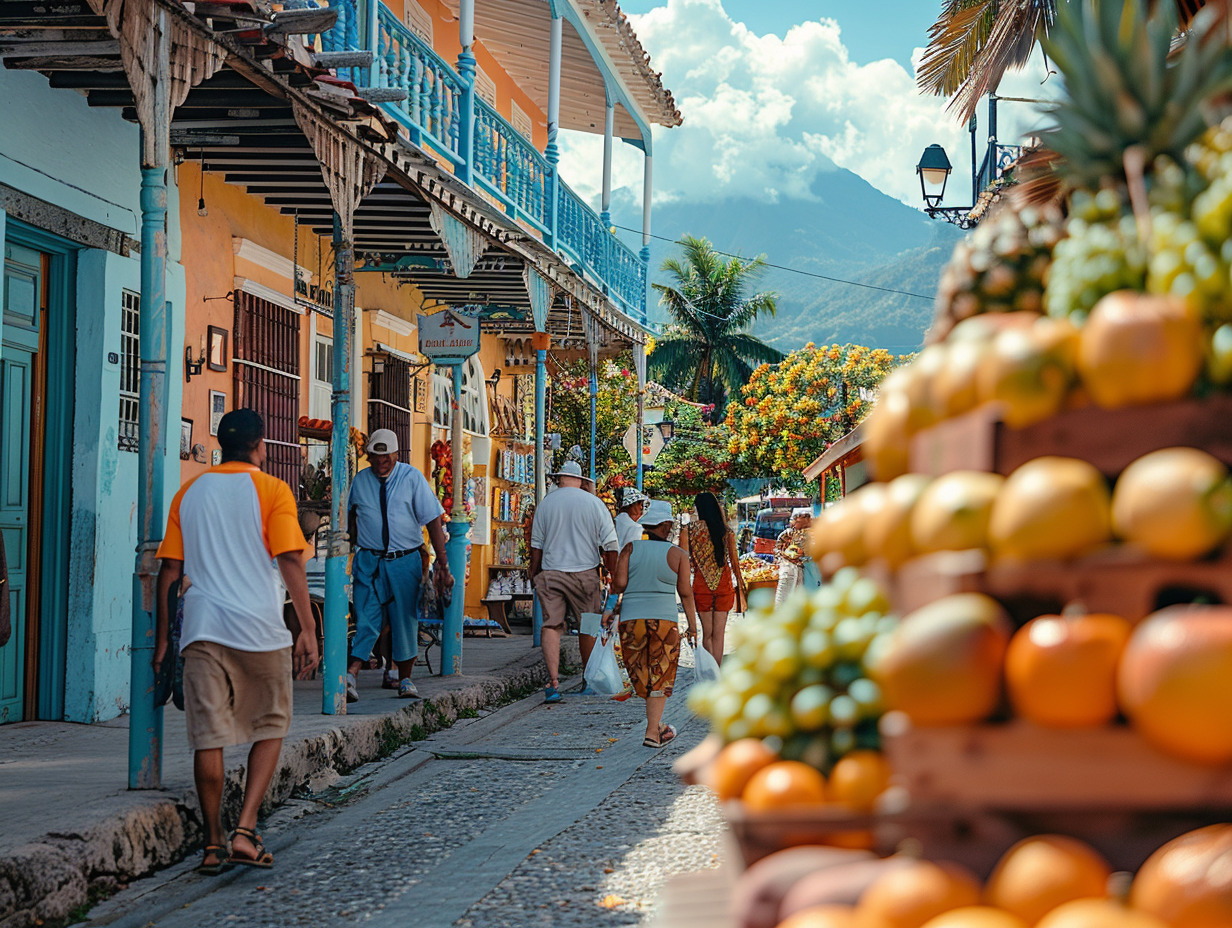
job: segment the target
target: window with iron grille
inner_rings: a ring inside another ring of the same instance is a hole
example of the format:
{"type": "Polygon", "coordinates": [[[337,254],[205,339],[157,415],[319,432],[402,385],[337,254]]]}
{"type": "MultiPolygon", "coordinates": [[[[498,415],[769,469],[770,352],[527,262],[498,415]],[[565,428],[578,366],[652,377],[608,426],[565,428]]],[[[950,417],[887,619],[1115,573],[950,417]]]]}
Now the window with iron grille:
{"type": "Polygon", "coordinates": [[[389,357],[384,362],[383,372],[371,374],[369,382],[368,424],[370,432],[380,428],[392,429],[397,436],[399,450],[398,459],[409,464],[410,458],[412,414],[411,381],[411,368],[408,362],[399,358],[389,357]]]}
{"type": "Polygon", "coordinates": [[[132,291],[124,290],[122,294],[120,348],[120,377],[118,431],[118,450],[136,452],[138,448],[139,424],[140,357],[139,346],[139,318],[140,296],[132,291]]]}
{"type": "Polygon", "coordinates": [[[264,419],[267,450],[266,471],[288,483],[299,497],[301,465],[298,425],[300,402],[300,316],[293,311],[240,290],[235,293],[234,358],[234,408],[252,408],[264,419]]]}

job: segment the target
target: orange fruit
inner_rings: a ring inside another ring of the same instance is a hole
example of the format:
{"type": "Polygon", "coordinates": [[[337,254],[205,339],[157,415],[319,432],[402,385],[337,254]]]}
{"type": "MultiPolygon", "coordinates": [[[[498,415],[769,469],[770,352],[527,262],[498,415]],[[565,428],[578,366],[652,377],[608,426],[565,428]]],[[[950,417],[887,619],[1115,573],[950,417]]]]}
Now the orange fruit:
{"type": "Polygon", "coordinates": [[[1106,409],[1178,399],[1189,393],[1203,366],[1204,352],[1200,320],[1183,298],[1141,294],[1129,291],[1118,291],[1103,297],[1093,308],[1081,331],[1079,342],[1078,368],[1083,383],[1096,403],[1106,409]]]}
{"type": "Polygon", "coordinates": [[[778,755],[757,738],[745,738],[730,743],[723,748],[705,772],[705,782],[716,794],[719,800],[724,801],[740,797],[753,774],[778,760],[778,755]]]}
{"type": "Polygon", "coordinates": [[[759,811],[820,806],[826,802],[826,786],[824,777],[816,768],[799,761],[776,761],[755,772],[748,782],[741,797],[748,808],[753,811],[759,811]]]}
{"type": "Polygon", "coordinates": [[[979,883],[973,874],[955,863],[918,860],[905,867],[887,872],[865,890],[856,909],[862,923],[883,928],[919,928],[936,916],[960,907],[977,905],[979,901],[979,883]]]}
{"type": "Polygon", "coordinates": [[[910,530],[911,512],[932,479],[922,474],[904,474],[887,483],[880,507],[875,511],[866,512],[863,522],[863,536],[865,552],[869,557],[883,559],[890,567],[897,567],[910,558],[914,552],[910,530]]]}
{"type": "Polygon", "coordinates": [[[871,473],[877,480],[888,481],[910,471],[910,437],[917,430],[911,426],[912,411],[911,400],[903,390],[887,390],[883,382],[876,402],[865,421],[865,439],[863,445],[863,452],[871,473]]]}
{"type": "Polygon", "coordinates": [[[909,614],[870,657],[870,673],[880,685],[886,708],[902,710],[918,725],[953,725],[979,721],[990,715],[1000,702],[1002,666],[1009,637],[1009,617],[996,601],[981,593],[964,593],[944,597],[909,614]]]}
{"type": "Polygon", "coordinates": [[[1030,928],[1029,923],[1010,913],[994,907],[977,905],[957,908],[934,917],[926,922],[922,928],[1030,928]]]}
{"type": "Polygon", "coordinates": [[[856,750],[847,754],[834,765],[829,778],[829,798],[835,802],[861,812],[872,811],[876,800],[889,785],[890,767],[883,754],[872,750],[856,750]]]}
{"type": "Polygon", "coordinates": [[[1053,910],[1037,923],[1036,928],[1170,928],[1167,924],[1151,914],[1139,911],[1114,900],[1100,899],[1083,899],[1066,903],[1053,910]]]}
{"type": "Polygon", "coordinates": [[[1040,726],[1056,728],[1093,728],[1108,724],[1117,714],[1116,689],[1117,668],[1132,631],[1130,623],[1124,618],[1109,614],[1067,615],[1047,615],[1031,620],[1014,634],[1006,653],[1005,672],[1007,691],[1016,715],[1040,726]]]}
{"type": "Polygon", "coordinates": [[[1157,557],[1180,560],[1202,557],[1222,544],[1232,530],[1232,485],[1229,481],[1227,467],[1210,453],[1192,447],[1173,447],[1152,452],[1131,463],[1119,477],[1112,498],[1112,523],[1118,536],[1157,557]]]}
{"type": "Polygon", "coordinates": [[[778,928],[862,928],[856,918],[855,909],[849,906],[835,905],[821,905],[797,912],[778,924],[778,928]]]}
{"type": "Polygon", "coordinates": [[[1043,456],[1023,464],[1008,477],[993,503],[988,527],[989,545],[995,555],[1016,560],[1068,559],[1085,553],[1111,540],[1110,496],[1103,474],[1088,462],[1074,458],[1043,456]]]}
{"type": "Polygon", "coordinates": [[[997,474],[973,471],[955,471],[937,478],[924,489],[911,511],[911,536],[915,551],[926,553],[947,550],[961,550],[986,547],[989,519],[994,501],[1006,478],[997,474]]]}
{"type": "Polygon", "coordinates": [[[1195,763],[1215,765],[1232,762],[1232,606],[1172,606],[1150,615],[1134,629],[1118,668],[1119,703],[1137,731],[1158,750],[1195,763]]]}
{"type": "Polygon", "coordinates": [[[1205,827],[1185,834],[1164,845],[1148,858],[1139,870],[1131,888],[1130,903],[1132,907],[1155,916],[1172,928],[1226,928],[1232,924],[1232,881],[1228,878],[1232,869],[1232,825],[1220,824],[1205,827]]]}
{"type": "Polygon", "coordinates": [[[984,901],[1013,914],[1033,926],[1045,915],[1060,905],[1077,899],[1105,897],[1111,870],[1106,861],[1093,849],[1081,841],[1058,835],[1039,835],[1020,841],[1002,856],[985,885],[984,901]]]}
{"type": "Polygon", "coordinates": [[[1022,428],[1055,415],[1062,407],[1075,377],[1075,357],[1079,331],[1069,320],[1043,317],[1028,328],[1008,329],[999,333],[985,350],[978,373],[977,389],[980,402],[994,402],[999,405],[1002,420],[1012,428],[1022,428]]]}

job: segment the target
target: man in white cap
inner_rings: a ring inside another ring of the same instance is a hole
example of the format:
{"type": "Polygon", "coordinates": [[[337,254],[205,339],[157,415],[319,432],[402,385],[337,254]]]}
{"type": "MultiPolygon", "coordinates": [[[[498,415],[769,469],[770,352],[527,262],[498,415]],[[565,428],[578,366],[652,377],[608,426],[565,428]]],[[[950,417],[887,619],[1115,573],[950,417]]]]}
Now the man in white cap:
{"type": "Polygon", "coordinates": [[[618,537],[618,547],[621,552],[628,543],[641,540],[644,533],[643,526],[639,523],[649,499],[642,492],[633,487],[623,487],[616,490],[615,497],[617,513],[614,521],[618,537]]]}
{"type": "Polygon", "coordinates": [[[425,526],[436,557],[436,578],[439,592],[445,596],[455,583],[446,560],[446,540],[442,522],[444,510],[427,479],[418,469],[397,460],[398,438],[391,429],[378,429],[371,434],[365,450],[370,466],[357,474],[351,485],[348,507],[351,537],[356,546],[351,568],[356,627],[346,679],[346,701],[358,701],[357,672],[370,655],[386,619],[390,624],[393,661],[398,665],[398,697],[417,698],[419,694],[410,677],[418,654],[418,614],[423,567],[421,557],[425,526]]]}
{"type": "MultiPolygon", "coordinates": [[[[576,461],[568,461],[553,476],[558,488],[544,497],[536,508],[532,525],[529,573],[542,610],[541,643],[550,681],[545,690],[545,702],[559,702],[559,652],[561,637],[571,621],[579,626],[582,613],[602,613],[602,594],[599,569],[601,559],[609,575],[613,574],[619,552],[617,535],[613,519],[602,499],[583,489],[582,470],[576,461]]],[[[594,636],[578,634],[583,665],[587,662],[594,644],[594,636]]]]}

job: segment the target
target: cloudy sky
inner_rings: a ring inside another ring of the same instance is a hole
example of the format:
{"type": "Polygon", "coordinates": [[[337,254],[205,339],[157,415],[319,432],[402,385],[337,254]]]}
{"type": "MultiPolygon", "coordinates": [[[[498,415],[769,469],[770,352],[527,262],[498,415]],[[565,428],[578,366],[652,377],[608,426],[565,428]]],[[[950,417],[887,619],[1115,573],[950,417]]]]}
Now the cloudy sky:
{"type": "MultiPolygon", "coordinates": [[[[931,0],[621,0],[639,36],[686,118],[682,128],[655,131],[655,201],[705,202],[738,193],[762,197],[808,197],[813,179],[837,165],[855,172],[882,191],[916,207],[921,199],[914,168],[923,149],[932,142],[943,144],[955,165],[946,204],[970,198],[970,135],[945,112],[942,99],[920,95],[915,89],[913,63],[941,4],[931,0]]],[[[562,174],[588,200],[598,200],[601,137],[566,132],[562,174]]],[[[641,153],[628,145],[617,145],[613,186],[629,188],[640,201],[641,153]]],[[[999,136],[1008,143],[1040,122],[1026,105],[1002,104],[999,136]]],[[[1042,63],[1002,83],[1003,95],[1042,96],[1042,63]]]]}

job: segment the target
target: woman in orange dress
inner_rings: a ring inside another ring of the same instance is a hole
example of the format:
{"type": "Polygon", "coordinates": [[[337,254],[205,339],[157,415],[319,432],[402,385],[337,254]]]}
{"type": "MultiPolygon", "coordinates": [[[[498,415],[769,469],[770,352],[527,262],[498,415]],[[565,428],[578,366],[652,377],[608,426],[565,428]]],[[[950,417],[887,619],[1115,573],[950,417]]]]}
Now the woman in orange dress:
{"type": "Polygon", "coordinates": [[[720,505],[713,493],[703,492],[694,497],[697,521],[689,523],[682,535],[683,546],[688,550],[693,571],[692,588],[702,633],[702,643],[718,663],[722,663],[725,629],[729,613],[734,609],[741,611],[748,595],[740,570],[735,536],[725,521],[720,505]]]}

